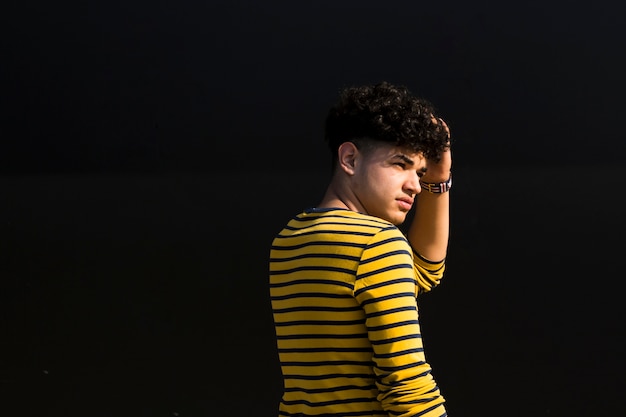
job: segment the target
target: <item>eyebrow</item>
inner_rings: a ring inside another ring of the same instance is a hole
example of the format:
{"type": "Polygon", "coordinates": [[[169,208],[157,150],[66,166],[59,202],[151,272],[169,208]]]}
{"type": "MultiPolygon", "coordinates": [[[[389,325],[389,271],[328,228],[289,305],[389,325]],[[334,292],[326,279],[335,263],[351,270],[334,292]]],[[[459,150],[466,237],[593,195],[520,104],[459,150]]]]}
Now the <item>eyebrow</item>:
{"type": "MultiPolygon", "coordinates": [[[[397,154],[392,157],[392,158],[396,158],[401,159],[409,165],[414,167],[415,163],[412,159],[407,156],[403,154],[397,154]]],[[[421,168],[422,173],[427,171],[427,169],[425,166],[421,168]]]]}

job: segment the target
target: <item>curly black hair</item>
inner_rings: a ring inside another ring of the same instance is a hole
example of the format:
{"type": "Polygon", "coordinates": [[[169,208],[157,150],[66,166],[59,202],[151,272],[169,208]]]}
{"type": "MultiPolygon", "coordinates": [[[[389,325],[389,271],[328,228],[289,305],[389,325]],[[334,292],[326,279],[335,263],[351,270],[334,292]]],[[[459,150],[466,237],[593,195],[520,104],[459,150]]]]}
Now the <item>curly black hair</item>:
{"type": "Polygon", "coordinates": [[[329,110],[325,123],[325,138],[335,160],[338,148],[344,142],[351,141],[359,146],[363,139],[386,142],[421,153],[428,159],[439,161],[443,152],[449,147],[449,137],[444,125],[436,114],[433,104],[424,98],[413,96],[406,86],[392,85],[386,81],[373,85],[349,87],[341,91],[337,103],[329,110]]]}

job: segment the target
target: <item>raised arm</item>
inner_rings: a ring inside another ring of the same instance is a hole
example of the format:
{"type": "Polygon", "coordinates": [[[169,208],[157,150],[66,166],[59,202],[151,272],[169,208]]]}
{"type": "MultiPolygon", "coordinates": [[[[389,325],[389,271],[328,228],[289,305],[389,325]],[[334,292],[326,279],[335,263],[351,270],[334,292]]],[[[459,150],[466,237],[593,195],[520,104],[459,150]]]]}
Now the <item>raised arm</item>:
{"type": "MultiPolygon", "coordinates": [[[[423,188],[418,197],[413,219],[408,230],[408,238],[414,250],[426,259],[433,261],[440,261],[446,258],[449,238],[449,203],[450,199],[449,192],[433,193],[423,188]]],[[[452,162],[451,150],[449,149],[443,153],[440,162],[427,161],[427,171],[420,180],[425,183],[442,183],[450,179],[452,162]]]]}

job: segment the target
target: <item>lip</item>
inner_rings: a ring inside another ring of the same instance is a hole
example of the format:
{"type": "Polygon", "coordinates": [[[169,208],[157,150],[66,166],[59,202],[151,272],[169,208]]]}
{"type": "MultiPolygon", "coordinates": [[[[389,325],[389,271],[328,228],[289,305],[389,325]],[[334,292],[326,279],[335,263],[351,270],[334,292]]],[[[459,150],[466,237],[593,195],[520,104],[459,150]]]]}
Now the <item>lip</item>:
{"type": "Polygon", "coordinates": [[[399,204],[402,209],[407,211],[411,209],[414,201],[412,200],[414,199],[406,198],[399,198],[401,199],[397,199],[397,200],[399,204]]]}

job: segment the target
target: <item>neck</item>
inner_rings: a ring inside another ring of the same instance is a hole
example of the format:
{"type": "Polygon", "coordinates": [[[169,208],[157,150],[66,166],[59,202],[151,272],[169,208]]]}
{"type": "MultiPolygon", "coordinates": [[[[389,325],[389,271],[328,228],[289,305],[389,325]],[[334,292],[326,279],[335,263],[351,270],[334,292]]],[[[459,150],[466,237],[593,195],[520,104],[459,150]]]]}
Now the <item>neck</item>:
{"type": "Polygon", "coordinates": [[[327,189],[318,207],[323,208],[339,208],[346,209],[357,212],[361,212],[363,211],[360,206],[354,203],[354,199],[342,192],[336,185],[331,183],[327,189]]]}

